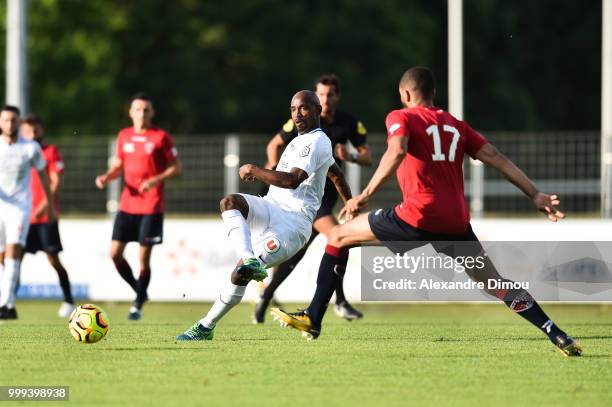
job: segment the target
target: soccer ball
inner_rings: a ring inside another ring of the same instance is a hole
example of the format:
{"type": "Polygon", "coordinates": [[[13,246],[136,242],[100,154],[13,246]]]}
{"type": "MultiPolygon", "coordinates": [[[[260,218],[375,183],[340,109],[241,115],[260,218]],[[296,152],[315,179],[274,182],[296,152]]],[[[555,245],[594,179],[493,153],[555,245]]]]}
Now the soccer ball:
{"type": "Polygon", "coordinates": [[[106,313],[99,307],[93,304],[84,304],[77,307],[71,314],[68,325],[70,331],[75,340],[84,343],[94,343],[99,341],[107,334],[109,327],[109,321],[106,313]]]}

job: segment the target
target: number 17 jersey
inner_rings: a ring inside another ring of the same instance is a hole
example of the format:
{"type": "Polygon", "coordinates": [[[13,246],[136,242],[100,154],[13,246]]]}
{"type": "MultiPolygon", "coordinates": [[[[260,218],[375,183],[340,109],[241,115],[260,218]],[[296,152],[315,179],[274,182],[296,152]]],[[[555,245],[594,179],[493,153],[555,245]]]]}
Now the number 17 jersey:
{"type": "Polygon", "coordinates": [[[433,233],[458,234],[465,232],[470,220],[468,207],[464,195],[463,168],[463,159],[465,152],[473,158],[476,154],[488,141],[465,122],[455,118],[449,113],[439,108],[431,106],[423,106],[392,111],[386,118],[387,142],[394,137],[408,137],[408,151],[395,173],[403,196],[403,202],[395,207],[395,212],[403,221],[416,228],[433,233]]]}

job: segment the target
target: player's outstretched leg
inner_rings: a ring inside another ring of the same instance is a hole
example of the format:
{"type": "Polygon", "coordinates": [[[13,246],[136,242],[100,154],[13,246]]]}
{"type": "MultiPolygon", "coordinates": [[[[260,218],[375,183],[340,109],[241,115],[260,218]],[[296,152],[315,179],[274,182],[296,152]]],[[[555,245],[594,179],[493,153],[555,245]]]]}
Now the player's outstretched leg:
{"type": "MultiPolygon", "coordinates": [[[[579,356],[583,353],[580,345],[570,336],[562,330],[549,318],[529,292],[523,289],[498,289],[496,290],[487,290],[488,293],[495,296],[505,303],[511,310],[528,321],[535,326],[546,335],[562,354],[566,356],[579,356]]],[[[485,257],[485,268],[477,272],[467,272],[473,280],[485,282],[491,278],[501,280],[505,282],[511,282],[511,280],[504,279],[498,273],[495,267],[488,257],[485,257]]]]}
{"type": "Polygon", "coordinates": [[[223,219],[230,241],[241,259],[232,273],[230,285],[224,289],[209,311],[206,316],[189,329],[175,339],[180,341],[201,340],[209,340],[213,338],[213,331],[218,321],[236,305],[240,303],[245,293],[247,284],[252,280],[261,281],[267,277],[267,273],[263,264],[255,257],[252,246],[250,229],[246,221],[249,211],[249,206],[245,198],[240,195],[229,195],[221,200],[220,205],[223,219]]]}
{"type": "Polygon", "coordinates": [[[232,308],[240,303],[244,295],[248,282],[253,279],[253,275],[251,271],[243,267],[242,261],[240,261],[233,272],[231,278],[230,284],[223,290],[205,317],[203,318],[182,334],[176,337],[177,341],[209,340],[213,340],[215,326],[232,308]]]}

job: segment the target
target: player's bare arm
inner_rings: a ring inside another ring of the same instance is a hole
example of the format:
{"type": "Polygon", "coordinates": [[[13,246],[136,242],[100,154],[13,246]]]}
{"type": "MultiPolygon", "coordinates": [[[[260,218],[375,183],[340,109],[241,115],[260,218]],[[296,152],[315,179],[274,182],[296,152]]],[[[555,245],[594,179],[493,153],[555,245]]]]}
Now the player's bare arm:
{"type": "MultiPolygon", "coordinates": [[[[59,192],[59,188],[62,181],[62,177],[60,173],[53,171],[49,171],[49,178],[51,194],[54,200],[59,192]]],[[[48,210],[48,200],[44,199],[40,203],[34,210],[35,217],[38,219],[44,217],[48,210]]]]}
{"type": "Polygon", "coordinates": [[[474,157],[482,162],[495,168],[504,175],[504,177],[520,189],[526,196],[530,198],[538,210],[546,215],[548,219],[554,222],[565,217],[564,213],[555,208],[561,203],[556,195],[551,195],[539,192],[535,185],[526,175],[526,174],[504,155],[500,152],[491,144],[485,144],[474,157]]]}
{"type": "Polygon", "coordinates": [[[346,147],[341,144],[337,144],[335,153],[337,157],[343,161],[352,162],[362,166],[368,166],[372,164],[372,156],[371,151],[368,145],[364,144],[357,147],[357,153],[354,155],[350,154],[346,147]]]}
{"type": "Polygon", "coordinates": [[[106,186],[108,182],[118,178],[121,175],[123,167],[123,161],[116,157],[115,157],[111,165],[108,170],[104,174],[97,176],[95,181],[97,188],[102,189],[106,186]]]}
{"type": "Polygon", "coordinates": [[[182,163],[178,157],[173,162],[171,162],[165,170],[161,173],[142,182],[139,187],[139,192],[146,192],[168,179],[182,175],[182,163]]]}
{"type": "Polygon", "coordinates": [[[348,213],[356,213],[363,209],[373,194],[385,183],[391,178],[407,153],[408,137],[393,137],[389,140],[387,149],[383,155],[377,169],[365,189],[357,196],[349,200],[341,212],[341,215],[348,213]]]}
{"type": "Polygon", "coordinates": [[[285,145],[284,141],[278,132],[269,142],[266,148],[267,160],[266,164],[264,168],[267,169],[273,169],[278,163],[281,157],[282,149],[285,145]]]}
{"type": "MultiPolygon", "coordinates": [[[[53,195],[51,190],[49,177],[44,168],[38,172],[40,179],[47,202],[53,202],[53,195]]],[[[47,205],[46,211],[48,216],[49,222],[54,222],[56,218],[54,208],[53,210],[53,205],[47,205]]]]}
{"type": "Polygon", "coordinates": [[[284,172],[259,168],[255,165],[251,164],[242,165],[239,171],[240,177],[243,181],[253,181],[258,180],[267,184],[276,186],[280,188],[291,189],[295,189],[304,181],[308,178],[308,174],[303,169],[293,167],[290,172],[284,172]]]}
{"type": "Polygon", "coordinates": [[[350,188],[342,170],[335,162],[333,165],[329,167],[327,175],[334,184],[337,191],[345,204],[352,198],[352,194],[350,188]]]}

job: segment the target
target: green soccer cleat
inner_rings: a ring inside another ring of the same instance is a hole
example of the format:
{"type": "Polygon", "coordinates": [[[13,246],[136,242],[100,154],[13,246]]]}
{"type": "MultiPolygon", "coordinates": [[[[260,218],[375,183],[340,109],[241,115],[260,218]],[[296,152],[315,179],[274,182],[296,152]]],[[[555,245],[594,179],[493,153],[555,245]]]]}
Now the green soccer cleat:
{"type": "Polygon", "coordinates": [[[182,334],[176,337],[176,341],[193,341],[212,340],[214,336],[214,329],[207,328],[203,326],[197,321],[193,326],[188,329],[182,334]]]}
{"type": "Polygon", "coordinates": [[[236,269],[236,273],[238,277],[247,281],[250,280],[263,281],[268,275],[266,270],[256,258],[243,259],[243,263],[236,269]]]}

